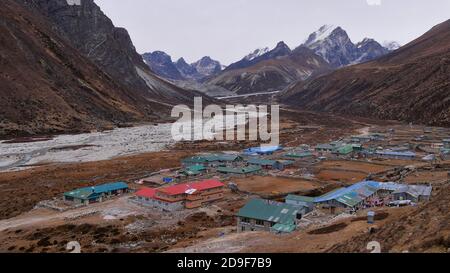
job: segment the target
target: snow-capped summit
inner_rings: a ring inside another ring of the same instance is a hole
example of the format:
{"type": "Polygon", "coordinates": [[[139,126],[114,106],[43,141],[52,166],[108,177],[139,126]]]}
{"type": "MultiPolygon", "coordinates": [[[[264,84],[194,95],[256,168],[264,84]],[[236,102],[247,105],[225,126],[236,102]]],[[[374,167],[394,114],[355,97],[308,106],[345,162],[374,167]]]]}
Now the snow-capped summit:
{"type": "Polygon", "coordinates": [[[222,71],[222,65],[217,61],[212,59],[208,56],[205,56],[198,61],[190,65],[195,68],[198,72],[199,73],[205,77],[209,76],[214,75],[222,71]]]}
{"type": "Polygon", "coordinates": [[[250,61],[256,58],[265,54],[271,50],[267,47],[264,48],[259,48],[254,51],[246,56],[244,59],[250,61]]]}
{"type": "Polygon", "coordinates": [[[357,53],[357,47],[353,44],[345,30],[344,31],[341,27],[337,27],[330,25],[323,26],[317,31],[311,34],[307,40],[304,45],[309,48],[329,62],[332,66],[337,68],[351,64],[354,60],[358,58],[357,53]]]}
{"type": "Polygon", "coordinates": [[[306,45],[304,46],[309,46],[313,44],[324,40],[330,36],[337,27],[334,25],[325,25],[321,27],[316,31],[310,35],[304,44],[306,45]]]}
{"type": "Polygon", "coordinates": [[[375,40],[370,38],[365,38],[355,46],[357,46],[357,48],[361,48],[368,44],[375,42],[375,40]]]}
{"type": "Polygon", "coordinates": [[[394,41],[384,41],[383,44],[384,47],[391,51],[393,51],[401,47],[401,46],[398,42],[394,41]]]}
{"type": "Polygon", "coordinates": [[[271,50],[268,48],[256,49],[255,51],[241,59],[240,61],[230,64],[225,70],[241,69],[244,68],[249,67],[258,63],[269,59],[273,59],[289,55],[291,52],[291,48],[282,41],[277,43],[276,47],[271,50]]]}
{"type": "Polygon", "coordinates": [[[352,64],[355,64],[364,62],[372,60],[389,53],[389,49],[388,49],[384,47],[379,43],[373,39],[369,38],[365,38],[360,42],[356,44],[358,58],[352,61],[352,64]]]}
{"type": "Polygon", "coordinates": [[[338,26],[338,27],[331,25],[326,25],[310,35],[304,45],[309,48],[329,62],[333,67],[337,68],[353,64],[372,60],[388,53],[389,51],[373,39],[367,37],[355,45],[351,40],[345,30],[338,26]]]}

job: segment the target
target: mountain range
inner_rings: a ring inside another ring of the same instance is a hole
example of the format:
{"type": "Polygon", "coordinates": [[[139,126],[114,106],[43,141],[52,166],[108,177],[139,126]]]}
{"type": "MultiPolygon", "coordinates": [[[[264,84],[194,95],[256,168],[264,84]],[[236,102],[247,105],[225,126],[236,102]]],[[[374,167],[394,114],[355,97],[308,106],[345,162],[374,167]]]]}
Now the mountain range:
{"type": "Polygon", "coordinates": [[[0,68],[0,103],[2,107],[0,111],[0,135],[27,135],[66,132],[76,132],[113,127],[124,123],[159,120],[170,114],[170,105],[193,102],[193,97],[203,95],[197,92],[186,90],[172,84],[155,75],[143,61],[141,56],[137,53],[126,30],[122,28],[116,28],[111,21],[92,0],[75,1],[57,0],[3,0],[0,8],[2,23],[0,27],[0,68]]]}
{"type": "Polygon", "coordinates": [[[306,80],[311,77],[315,77],[345,66],[366,62],[382,56],[397,48],[398,44],[394,42],[386,42],[387,47],[383,46],[375,40],[367,38],[356,44],[351,41],[346,31],[339,27],[325,25],[310,35],[304,43],[293,50],[281,40],[273,49],[265,48],[257,49],[247,55],[240,60],[231,64],[221,71],[219,62],[211,66],[215,68],[207,71],[209,73],[197,73],[200,69],[193,64],[188,66],[182,59],[174,63],[166,53],[160,51],[144,54],[143,57],[147,64],[159,75],[167,79],[179,81],[188,80],[195,80],[205,85],[223,88],[235,94],[257,93],[268,91],[278,91],[283,89],[293,82],[306,80]]]}
{"type": "Polygon", "coordinates": [[[318,75],[330,71],[332,68],[325,60],[306,47],[299,47],[292,51],[284,46],[284,43],[279,43],[275,49],[255,59],[261,59],[261,61],[250,64],[253,60],[248,61],[244,60],[235,65],[243,68],[227,70],[205,82],[209,84],[222,87],[237,94],[257,93],[271,91],[279,91],[291,83],[298,80],[305,80],[314,75],[318,75]],[[278,51],[280,44],[283,44],[283,51],[278,51]],[[275,57],[265,58],[270,55],[275,57]]]}
{"type": "Polygon", "coordinates": [[[372,60],[382,56],[390,52],[388,48],[383,47],[379,43],[372,39],[367,38],[357,44],[353,44],[348,35],[342,28],[325,25],[317,31],[311,34],[305,43],[292,50],[283,42],[279,42],[273,50],[264,49],[255,51],[237,62],[230,65],[221,73],[207,81],[207,83],[217,85],[239,94],[282,90],[292,83],[304,80],[331,72],[331,71],[348,65],[360,63],[372,60]]]}
{"type": "Polygon", "coordinates": [[[199,81],[207,77],[214,76],[222,71],[222,66],[219,61],[213,60],[208,55],[191,64],[187,63],[184,58],[180,58],[175,62],[173,62],[171,56],[162,51],[151,52],[142,54],[142,57],[145,63],[158,75],[169,80],[192,80],[199,81]]]}
{"type": "Polygon", "coordinates": [[[324,25],[317,31],[311,34],[303,45],[313,50],[317,54],[324,58],[327,62],[335,68],[343,67],[348,65],[360,63],[372,60],[388,53],[390,50],[384,47],[373,39],[366,38],[362,41],[356,44],[351,41],[346,31],[341,28],[330,25],[324,25]]]}
{"type": "Polygon", "coordinates": [[[422,36],[402,47],[373,61],[357,65],[341,68],[329,74],[302,82],[295,83],[288,87],[279,97],[282,102],[309,110],[322,111],[384,119],[400,120],[435,125],[450,126],[450,20],[434,27],[422,36]]]}
{"type": "Polygon", "coordinates": [[[207,95],[223,96],[283,90],[276,97],[281,103],[314,111],[324,111],[347,115],[355,115],[381,119],[391,119],[446,126],[450,124],[450,20],[438,25],[422,36],[401,48],[396,42],[379,42],[367,38],[355,45],[341,27],[324,26],[309,36],[304,43],[292,49],[281,41],[272,49],[264,48],[254,50],[240,60],[226,67],[209,57],[205,57],[189,65],[182,57],[174,63],[169,55],[160,51],[140,55],[136,50],[126,29],[116,27],[92,0],[3,0],[0,9],[0,128],[0,137],[92,131],[145,122],[167,121],[172,107],[177,104],[192,105],[194,96],[203,96],[205,102],[217,102],[207,95]]]}

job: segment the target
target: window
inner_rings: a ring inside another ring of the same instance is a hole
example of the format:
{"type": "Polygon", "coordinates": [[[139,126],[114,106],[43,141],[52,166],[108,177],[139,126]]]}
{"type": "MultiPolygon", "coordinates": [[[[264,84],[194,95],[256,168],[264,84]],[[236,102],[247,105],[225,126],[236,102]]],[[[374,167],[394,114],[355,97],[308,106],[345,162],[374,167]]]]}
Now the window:
{"type": "Polygon", "coordinates": [[[256,220],[256,225],[260,226],[264,226],[264,221],[262,220],[256,220]]]}
{"type": "Polygon", "coordinates": [[[241,218],[241,222],[246,223],[250,223],[250,219],[248,218],[241,218]]]}

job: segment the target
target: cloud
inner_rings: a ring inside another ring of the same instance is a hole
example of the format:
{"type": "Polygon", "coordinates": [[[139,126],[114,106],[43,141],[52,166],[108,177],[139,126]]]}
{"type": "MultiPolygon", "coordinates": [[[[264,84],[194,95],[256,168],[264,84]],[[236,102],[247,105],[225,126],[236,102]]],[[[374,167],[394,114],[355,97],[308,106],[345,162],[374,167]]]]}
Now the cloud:
{"type": "Polygon", "coordinates": [[[382,4],[382,0],[366,0],[367,4],[370,6],[380,6],[382,4]]]}

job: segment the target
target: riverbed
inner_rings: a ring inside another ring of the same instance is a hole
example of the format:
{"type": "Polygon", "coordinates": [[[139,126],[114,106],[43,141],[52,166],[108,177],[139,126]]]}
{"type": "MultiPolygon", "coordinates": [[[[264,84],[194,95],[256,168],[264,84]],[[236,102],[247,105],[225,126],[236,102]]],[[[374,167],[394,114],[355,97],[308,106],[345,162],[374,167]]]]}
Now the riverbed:
{"type": "Polygon", "coordinates": [[[21,143],[6,143],[6,141],[0,142],[0,172],[21,170],[33,166],[54,163],[67,163],[97,161],[110,159],[116,157],[148,152],[160,151],[166,149],[171,145],[175,143],[172,138],[171,133],[171,124],[160,124],[156,125],[145,125],[127,128],[119,128],[109,131],[69,135],[59,135],[49,140],[21,143]]]}

